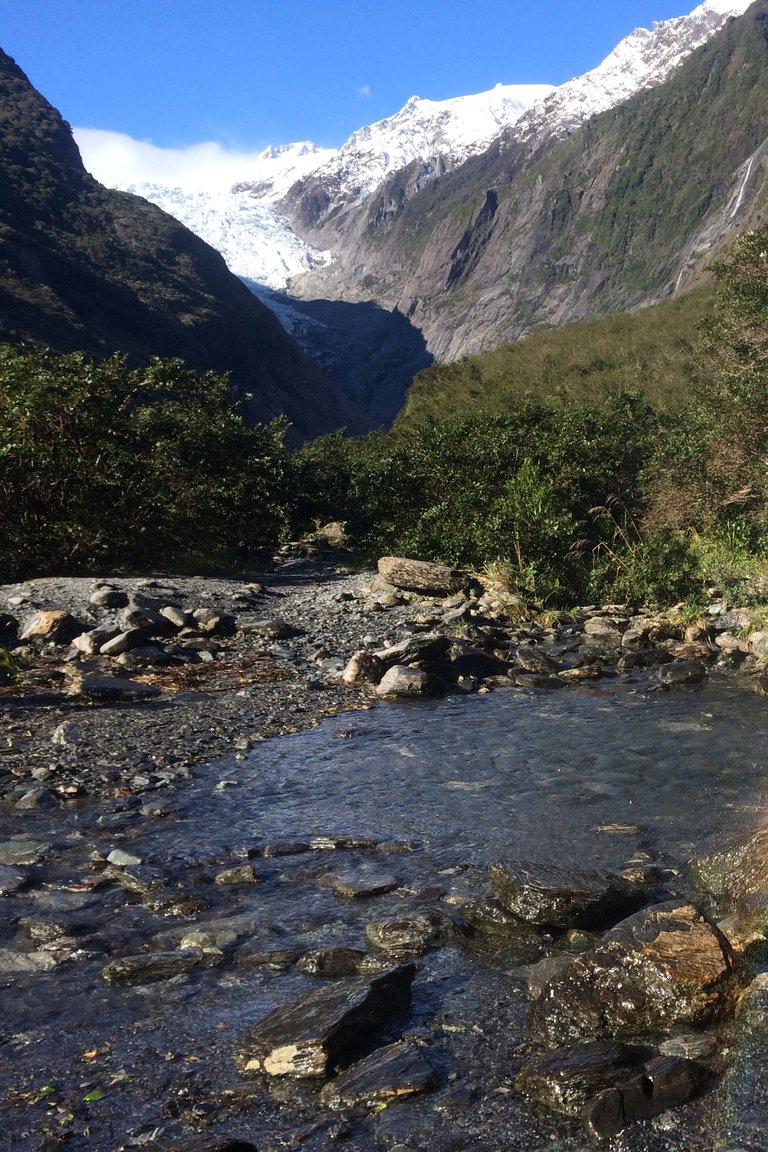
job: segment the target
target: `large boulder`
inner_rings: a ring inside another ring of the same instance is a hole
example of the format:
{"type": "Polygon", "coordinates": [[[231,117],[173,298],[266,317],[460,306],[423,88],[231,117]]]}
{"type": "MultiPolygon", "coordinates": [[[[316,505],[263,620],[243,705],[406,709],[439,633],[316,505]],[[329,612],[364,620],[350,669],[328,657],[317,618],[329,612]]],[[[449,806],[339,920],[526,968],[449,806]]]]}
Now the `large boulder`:
{"type": "Polygon", "coordinates": [[[378,574],[389,584],[400,589],[419,592],[430,595],[441,596],[448,595],[461,589],[468,582],[465,574],[441,564],[398,557],[387,556],[378,559],[378,574]]]}
{"type": "Polygon", "coordinates": [[[695,885],[700,889],[718,898],[737,903],[748,897],[768,891],[768,828],[763,828],[750,837],[734,841],[719,851],[689,861],[689,873],[695,885]]]}
{"type": "Polygon", "coordinates": [[[507,861],[490,865],[488,870],[495,898],[501,906],[525,922],[548,928],[580,928],[588,930],[600,930],[610,927],[639,909],[648,902],[648,889],[615,874],[595,869],[576,871],[554,865],[515,861],[507,861]]]}
{"type": "Polygon", "coordinates": [[[263,1074],[304,1078],[320,1078],[330,1076],[339,1064],[347,1062],[357,1051],[370,1045],[373,1038],[403,1012],[410,1002],[411,986],[415,973],[415,965],[407,964],[389,969],[371,979],[357,978],[332,986],[323,986],[276,1008],[251,1030],[240,1045],[235,1058],[238,1069],[243,1076],[263,1074]]]}
{"type": "Polygon", "coordinates": [[[19,640],[24,641],[32,639],[38,639],[58,644],[68,643],[85,630],[86,626],[69,613],[62,610],[48,610],[38,612],[25,623],[19,634],[19,640]]]}
{"type": "Polygon", "coordinates": [[[423,697],[434,695],[436,690],[434,678],[422,670],[401,665],[394,665],[385,673],[376,689],[378,695],[384,697],[423,697]]]}
{"type": "Polygon", "coordinates": [[[671,901],[642,909],[605,934],[596,947],[575,957],[565,971],[550,982],[532,1006],[528,1024],[532,1039],[551,1045],[605,1035],[626,1039],[653,1030],[665,1031],[678,1024],[699,1024],[709,1019],[722,1003],[732,968],[731,952],[723,936],[694,906],[681,901],[671,901]]]}

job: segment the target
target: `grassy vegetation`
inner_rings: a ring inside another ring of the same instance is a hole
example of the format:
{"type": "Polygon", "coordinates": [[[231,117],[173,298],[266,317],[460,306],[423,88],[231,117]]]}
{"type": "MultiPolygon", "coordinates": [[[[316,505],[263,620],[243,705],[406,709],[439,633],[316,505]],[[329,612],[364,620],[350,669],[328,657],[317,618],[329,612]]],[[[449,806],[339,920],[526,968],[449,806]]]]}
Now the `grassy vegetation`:
{"type": "Polygon", "coordinates": [[[369,555],[392,552],[502,573],[512,593],[556,607],[595,599],[667,604],[686,598],[699,604],[707,584],[742,584],[738,598],[759,587],[768,565],[768,449],[768,231],[746,235],[715,270],[719,283],[716,300],[701,295],[641,314],[547,334],[481,358],[422,376],[411,404],[392,431],[354,439],[340,432],[312,441],[290,457],[284,449],[285,423],[248,428],[231,408],[226,379],[189,372],[178,361],[154,362],[147,370],[129,370],[119,356],[96,365],[80,353],[57,358],[39,350],[0,348],[0,503],[8,512],[0,524],[3,579],[54,572],[159,564],[187,567],[214,558],[225,564],[254,545],[308,529],[315,521],[345,520],[352,539],[369,555]],[[707,313],[698,330],[691,319],[701,306],[707,313]]]}
{"type": "Polygon", "coordinates": [[[713,306],[714,288],[708,286],[635,313],[618,315],[538,333],[480,355],[447,364],[437,363],[420,372],[414,381],[398,425],[453,417],[482,405],[488,412],[501,413],[520,400],[554,398],[566,403],[600,404],[623,392],[639,392],[659,411],[681,406],[690,395],[697,369],[696,356],[700,340],[697,324],[713,306]]]}

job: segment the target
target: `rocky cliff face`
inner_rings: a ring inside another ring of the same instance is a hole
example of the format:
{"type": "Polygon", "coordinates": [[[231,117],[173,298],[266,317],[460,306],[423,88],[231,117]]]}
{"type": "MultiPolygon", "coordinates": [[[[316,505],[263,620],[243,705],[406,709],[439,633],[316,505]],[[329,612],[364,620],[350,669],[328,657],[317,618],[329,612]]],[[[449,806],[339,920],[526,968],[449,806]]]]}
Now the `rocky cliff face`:
{"type": "Polygon", "coordinates": [[[440,172],[422,160],[389,175],[361,208],[322,209],[319,225],[311,225],[318,206],[316,185],[294,187],[283,205],[298,229],[312,242],[316,227],[326,245],[339,217],[331,264],[292,281],[294,294],[377,300],[403,313],[424,335],[429,351],[439,359],[451,359],[492,347],[536,328],[642,306],[691,285],[723,239],[748,225],[764,196],[763,154],[768,131],[768,3],[760,0],[738,19],[728,15],[739,8],[724,1],[705,4],[688,16],[634,34],[594,73],[568,84],[531,108],[486,151],[452,171],[440,172]],[[608,100],[629,86],[635,94],[611,108],[608,100]]]}
{"type": "Polygon", "coordinates": [[[246,409],[255,421],[286,413],[301,436],[313,435],[347,423],[359,428],[362,421],[329,385],[319,368],[296,347],[272,314],[228,271],[221,256],[161,210],[136,197],[102,188],[85,170],[68,125],[32,86],[10,56],[0,55],[0,340],[44,344],[59,352],[82,349],[99,357],[119,350],[138,363],[154,356],[183,358],[193,368],[229,373],[238,394],[250,393],[246,409]]]}

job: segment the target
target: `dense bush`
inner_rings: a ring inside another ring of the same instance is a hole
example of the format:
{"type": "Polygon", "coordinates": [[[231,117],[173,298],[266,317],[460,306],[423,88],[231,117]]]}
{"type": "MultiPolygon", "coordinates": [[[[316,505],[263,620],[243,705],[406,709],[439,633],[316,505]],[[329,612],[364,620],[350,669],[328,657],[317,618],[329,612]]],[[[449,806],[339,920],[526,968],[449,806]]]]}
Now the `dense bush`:
{"type": "Polygon", "coordinates": [[[0,567],[4,580],[48,573],[114,567],[225,561],[263,536],[274,541],[284,524],[285,426],[280,422],[249,429],[233,410],[226,380],[214,374],[193,374],[176,361],[156,361],[142,370],[130,370],[119,356],[96,364],[80,353],[57,357],[43,350],[0,346],[0,567]]]}

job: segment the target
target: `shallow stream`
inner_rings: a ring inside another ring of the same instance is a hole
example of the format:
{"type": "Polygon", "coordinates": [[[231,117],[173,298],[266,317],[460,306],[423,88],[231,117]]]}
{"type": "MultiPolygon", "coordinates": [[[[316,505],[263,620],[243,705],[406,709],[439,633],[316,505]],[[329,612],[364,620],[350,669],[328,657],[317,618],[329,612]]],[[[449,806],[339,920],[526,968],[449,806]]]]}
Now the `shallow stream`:
{"type": "MultiPolygon", "coordinates": [[[[584,1152],[590,1146],[577,1123],[525,1103],[513,1089],[528,1002],[526,960],[501,944],[446,946],[420,959],[412,1011],[398,1031],[422,1039],[439,1073],[437,1090],[372,1115],[342,1121],[319,1106],[315,1086],[240,1080],[231,1057],[240,1037],[273,1006],[318,983],[292,966],[282,972],[248,962],[248,950],[306,950],[340,944],[363,949],[365,921],[398,910],[482,893],[486,864],[507,857],[616,868],[640,854],[663,867],[672,894],[686,892],[686,860],[762,825],[768,792],[768,709],[764,701],[730,681],[665,693],[618,682],[533,696],[511,690],[426,704],[377,706],[369,712],[344,713],[309,732],[264,742],[242,759],[214,765],[173,797],[157,794],[143,811],[75,804],[69,809],[0,817],[0,841],[22,836],[48,847],[31,869],[32,885],[3,899],[2,1085],[6,1095],[0,1149],[98,1149],[173,1147],[192,1130],[248,1139],[259,1149],[301,1148],[498,1150],[584,1152]],[[107,985],[101,973],[108,958],[177,947],[186,932],[209,925],[232,927],[239,939],[220,965],[140,986],[107,985]],[[114,847],[132,853],[179,890],[177,904],[152,910],[117,884],[94,884],[93,854],[104,858],[114,847]],[[398,885],[389,895],[343,899],[329,883],[335,876],[392,874],[398,885]],[[40,955],[43,946],[60,962],[49,970],[9,971],[9,954],[40,955]],[[215,875],[250,859],[253,883],[216,884],[215,875]],[[308,848],[285,855],[256,855],[257,847],[300,840],[308,848]],[[64,924],[70,955],[58,940],[41,946],[47,924],[64,924]]],[[[725,1085],[700,1102],[628,1129],[609,1146],[622,1152],[758,1150],[766,1116],[758,1093],[749,1107],[725,1085]]]]}

